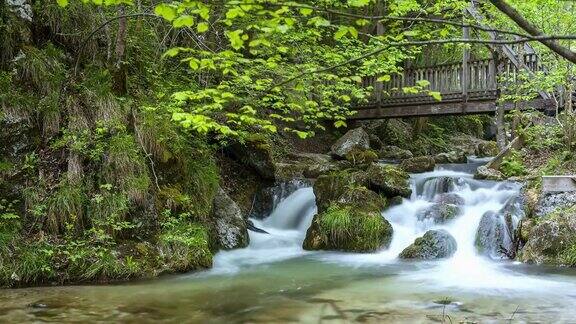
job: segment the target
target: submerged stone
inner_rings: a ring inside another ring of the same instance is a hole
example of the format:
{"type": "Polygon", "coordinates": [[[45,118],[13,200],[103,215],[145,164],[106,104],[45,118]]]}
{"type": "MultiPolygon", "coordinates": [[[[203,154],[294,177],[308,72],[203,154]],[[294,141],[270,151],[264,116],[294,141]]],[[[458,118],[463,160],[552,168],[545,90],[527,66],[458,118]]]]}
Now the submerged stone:
{"type": "Polygon", "coordinates": [[[451,257],[457,251],[457,242],[446,230],[429,230],[421,237],[416,239],[414,243],[402,251],[399,257],[405,259],[438,259],[451,257]]]}

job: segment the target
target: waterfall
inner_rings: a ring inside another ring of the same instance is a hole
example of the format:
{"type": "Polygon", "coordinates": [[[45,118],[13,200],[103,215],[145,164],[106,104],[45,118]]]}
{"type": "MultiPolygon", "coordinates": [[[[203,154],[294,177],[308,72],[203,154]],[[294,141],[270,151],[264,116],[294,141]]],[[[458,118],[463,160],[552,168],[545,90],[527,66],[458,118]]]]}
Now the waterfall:
{"type": "Polygon", "coordinates": [[[263,220],[254,218],[251,219],[255,226],[267,232],[263,233],[249,232],[251,242],[247,248],[229,251],[223,251],[217,254],[214,260],[214,272],[228,272],[233,273],[238,271],[242,268],[265,263],[275,262],[297,257],[306,253],[302,248],[302,243],[305,237],[306,231],[317,211],[315,203],[315,197],[311,187],[305,187],[296,190],[283,199],[279,200],[271,214],[263,220]]]}

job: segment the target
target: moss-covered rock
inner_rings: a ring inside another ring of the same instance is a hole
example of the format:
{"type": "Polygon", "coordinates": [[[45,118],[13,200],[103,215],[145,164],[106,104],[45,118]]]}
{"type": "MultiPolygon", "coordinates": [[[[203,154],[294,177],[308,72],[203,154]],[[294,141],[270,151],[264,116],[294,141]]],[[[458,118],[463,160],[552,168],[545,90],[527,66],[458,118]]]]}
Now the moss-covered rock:
{"type": "Polygon", "coordinates": [[[457,242],[446,230],[429,230],[421,237],[416,239],[414,243],[409,246],[402,251],[399,257],[405,259],[437,259],[450,257],[457,251],[457,242]]]}
{"type": "Polygon", "coordinates": [[[351,186],[364,186],[367,181],[366,174],[361,171],[349,171],[346,170],[342,171],[337,171],[318,177],[314,184],[313,188],[316,199],[316,204],[319,212],[325,211],[331,203],[337,202],[341,195],[351,186]]]}
{"type": "Polygon", "coordinates": [[[354,148],[348,152],[345,156],[346,160],[355,166],[368,165],[378,160],[378,155],[374,150],[369,149],[354,148]]]}
{"type": "Polygon", "coordinates": [[[412,173],[420,173],[429,171],[433,171],[436,163],[433,157],[429,156],[419,156],[421,157],[416,157],[408,159],[403,160],[400,167],[407,172],[412,173]]]}
{"type": "Polygon", "coordinates": [[[499,151],[500,151],[496,142],[494,141],[479,141],[476,145],[475,152],[476,150],[476,155],[479,157],[492,157],[498,155],[499,151]]]}
{"type": "Polygon", "coordinates": [[[378,152],[379,157],[383,159],[391,160],[395,160],[393,161],[408,159],[413,157],[413,155],[411,151],[392,145],[386,145],[381,147],[381,148],[378,152]]]}
{"type": "Polygon", "coordinates": [[[334,250],[356,252],[371,252],[383,248],[387,248],[391,242],[393,230],[389,222],[378,212],[374,211],[360,210],[351,206],[332,205],[325,212],[315,215],[311,226],[308,230],[302,247],[307,250],[334,250]]]}
{"type": "Polygon", "coordinates": [[[368,181],[368,187],[377,192],[381,193],[387,197],[401,196],[402,197],[409,197],[412,192],[409,183],[409,175],[401,169],[395,166],[389,165],[382,165],[379,164],[370,166],[367,170],[366,174],[368,181]]]}
{"type": "Polygon", "coordinates": [[[251,136],[246,139],[244,143],[235,143],[230,148],[230,152],[240,161],[246,165],[253,168],[263,179],[270,180],[274,180],[276,169],[273,151],[272,150],[272,145],[266,137],[262,136],[251,136]]]}
{"type": "Polygon", "coordinates": [[[530,229],[527,241],[520,253],[519,259],[524,262],[540,264],[563,265],[576,266],[576,239],[573,234],[576,233],[576,208],[573,207],[568,209],[561,209],[556,211],[540,221],[530,229]]]}
{"type": "Polygon", "coordinates": [[[330,154],[336,158],[345,159],[347,154],[355,149],[360,150],[368,150],[370,147],[370,141],[369,136],[361,127],[349,131],[332,145],[330,154]]]}

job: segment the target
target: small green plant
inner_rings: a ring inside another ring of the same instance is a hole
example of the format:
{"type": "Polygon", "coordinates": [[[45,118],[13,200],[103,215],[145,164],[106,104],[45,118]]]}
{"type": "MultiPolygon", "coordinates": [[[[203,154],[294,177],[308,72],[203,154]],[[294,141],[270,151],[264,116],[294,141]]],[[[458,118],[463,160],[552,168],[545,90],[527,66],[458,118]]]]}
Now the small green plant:
{"type": "Polygon", "coordinates": [[[521,156],[518,151],[513,150],[510,155],[505,158],[502,162],[500,166],[500,170],[504,175],[508,177],[525,175],[528,173],[524,164],[521,156]]]}

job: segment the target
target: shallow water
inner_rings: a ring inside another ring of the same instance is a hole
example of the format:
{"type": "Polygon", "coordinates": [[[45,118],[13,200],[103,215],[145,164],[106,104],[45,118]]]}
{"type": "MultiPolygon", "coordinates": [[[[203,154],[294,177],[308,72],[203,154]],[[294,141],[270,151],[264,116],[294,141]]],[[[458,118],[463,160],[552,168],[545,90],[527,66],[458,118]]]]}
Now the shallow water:
{"type": "Polygon", "coordinates": [[[302,188],[280,202],[271,216],[263,221],[254,220],[255,225],[266,230],[271,234],[252,233],[249,248],[218,253],[212,270],[139,283],[105,286],[85,286],[0,290],[0,322],[131,322],[135,323],[164,322],[225,323],[238,322],[283,323],[287,322],[326,323],[368,322],[423,323],[443,321],[457,323],[463,321],[496,323],[567,322],[576,323],[576,271],[525,265],[505,260],[495,260],[476,254],[474,238],[482,213],[501,209],[506,200],[518,193],[518,185],[473,181],[463,166],[413,176],[414,197],[382,213],[393,225],[395,233],[390,248],[376,253],[360,254],[329,252],[304,252],[300,246],[315,211],[314,198],[311,188],[302,188]],[[439,177],[450,177],[459,179],[451,190],[465,199],[464,212],[453,221],[441,226],[417,219],[418,212],[431,204],[429,188],[438,188],[437,184],[424,184],[439,177]],[[458,244],[458,250],[452,258],[440,261],[406,262],[397,259],[397,255],[417,237],[432,228],[441,228],[451,232],[458,244]]]}

